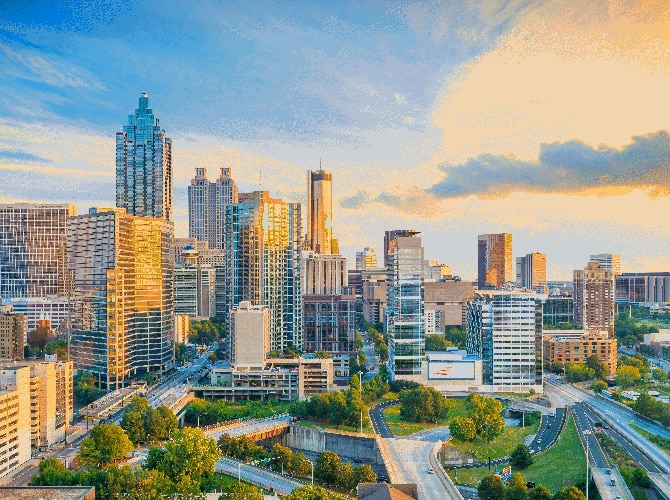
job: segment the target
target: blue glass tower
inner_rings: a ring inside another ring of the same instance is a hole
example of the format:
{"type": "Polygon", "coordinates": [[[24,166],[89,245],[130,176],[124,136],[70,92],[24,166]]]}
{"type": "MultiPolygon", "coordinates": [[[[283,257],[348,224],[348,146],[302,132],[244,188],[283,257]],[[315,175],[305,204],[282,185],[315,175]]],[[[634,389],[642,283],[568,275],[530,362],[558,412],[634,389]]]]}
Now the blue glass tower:
{"type": "Polygon", "coordinates": [[[159,120],[155,118],[153,111],[149,106],[148,94],[143,93],[139,100],[139,107],[128,118],[128,125],[123,127],[123,132],[118,132],[116,136],[116,207],[125,208],[130,215],[163,218],[172,221],[172,189],[171,140],[159,126],[159,120]]]}

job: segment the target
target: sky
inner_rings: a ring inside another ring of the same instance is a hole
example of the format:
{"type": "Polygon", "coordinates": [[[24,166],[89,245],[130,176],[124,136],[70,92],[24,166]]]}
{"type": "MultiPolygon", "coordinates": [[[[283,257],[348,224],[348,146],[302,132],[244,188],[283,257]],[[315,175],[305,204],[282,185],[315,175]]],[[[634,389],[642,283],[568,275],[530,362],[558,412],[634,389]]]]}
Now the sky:
{"type": "Polygon", "coordinates": [[[548,280],[570,280],[574,269],[584,268],[591,253],[620,253],[623,272],[670,271],[670,4],[666,1],[393,1],[192,2],[156,0],[77,2],[4,0],[0,10],[0,204],[30,201],[74,203],[79,213],[114,203],[115,137],[136,107],[142,91],[149,94],[150,104],[173,143],[176,235],[187,236],[187,187],[197,167],[206,167],[211,180],[222,166],[230,167],[241,191],[265,189],[287,201],[306,201],[306,170],[322,167],[333,173],[334,232],[352,268],[355,252],[369,245],[381,253],[384,229],[412,228],[420,231],[426,257],[449,265],[464,279],[475,279],[478,233],[512,232],[514,257],[537,251],[547,254],[548,280]]]}

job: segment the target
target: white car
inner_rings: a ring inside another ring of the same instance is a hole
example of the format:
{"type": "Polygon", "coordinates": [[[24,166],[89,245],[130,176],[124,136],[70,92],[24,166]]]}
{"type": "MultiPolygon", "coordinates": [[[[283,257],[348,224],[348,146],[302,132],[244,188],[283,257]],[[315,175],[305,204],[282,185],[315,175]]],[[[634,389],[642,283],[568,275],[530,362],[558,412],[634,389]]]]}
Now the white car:
{"type": "Polygon", "coordinates": [[[428,468],[427,472],[430,474],[434,474],[434,470],[431,466],[430,468],[428,468]]]}

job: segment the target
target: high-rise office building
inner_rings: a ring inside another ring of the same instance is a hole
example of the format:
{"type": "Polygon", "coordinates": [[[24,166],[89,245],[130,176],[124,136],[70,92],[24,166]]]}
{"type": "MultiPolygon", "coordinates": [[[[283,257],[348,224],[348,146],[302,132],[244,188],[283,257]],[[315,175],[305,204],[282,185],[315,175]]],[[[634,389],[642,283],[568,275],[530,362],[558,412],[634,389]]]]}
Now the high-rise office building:
{"type": "Polygon", "coordinates": [[[162,218],[172,221],[172,205],[173,201],[171,152],[172,142],[161,128],[158,121],[149,105],[149,96],[144,92],[139,99],[139,105],[134,114],[128,115],[128,124],[123,127],[123,131],[116,134],[116,207],[125,208],[129,215],[162,218]]]}
{"type": "Polygon", "coordinates": [[[198,263],[198,252],[187,247],[183,250],[181,262],[175,264],[174,279],[174,314],[179,315],[187,315],[192,318],[200,320],[209,318],[216,315],[215,289],[216,273],[214,266],[198,263]]]}
{"type": "Polygon", "coordinates": [[[12,306],[4,306],[0,305],[0,359],[9,360],[23,359],[24,355],[24,347],[27,333],[26,326],[26,317],[22,314],[15,314],[12,306]]]}
{"type": "Polygon", "coordinates": [[[435,260],[426,260],[424,265],[425,273],[425,279],[430,280],[439,280],[450,279],[453,275],[453,270],[451,266],[441,263],[435,260]]]}
{"type": "Polygon", "coordinates": [[[303,295],[303,347],[306,352],[326,351],[331,354],[352,354],[355,349],[356,299],[355,295],[317,294],[303,295]]]}
{"type": "Polygon", "coordinates": [[[343,289],[348,286],[347,259],[343,255],[329,254],[317,254],[310,252],[303,252],[302,263],[302,294],[339,295],[343,294],[343,289]]]}
{"type": "Polygon", "coordinates": [[[525,256],[516,258],[516,286],[520,288],[524,288],[535,291],[538,293],[546,294],[548,290],[547,285],[546,254],[535,252],[525,256]]]}
{"type": "Polygon", "coordinates": [[[542,299],[546,297],[530,292],[511,292],[492,290],[478,293],[476,298],[467,304],[467,328],[466,345],[468,354],[479,356],[483,362],[483,383],[497,392],[526,392],[532,388],[536,391],[542,392],[542,340],[542,299]]]}
{"type": "Polygon", "coordinates": [[[266,306],[253,306],[247,301],[243,301],[231,311],[230,318],[231,350],[231,365],[238,369],[245,367],[263,368],[268,354],[271,349],[270,312],[266,306]]]}
{"type": "Polygon", "coordinates": [[[596,262],[600,264],[601,269],[609,270],[613,272],[615,276],[621,274],[621,262],[620,255],[616,254],[605,253],[595,254],[590,255],[589,262],[596,262]]]}
{"type": "Polygon", "coordinates": [[[514,277],[512,251],[512,234],[508,233],[501,233],[497,234],[483,234],[478,236],[478,288],[491,287],[501,287],[507,282],[514,282],[514,277]]]}
{"type": "Polygon", "coordinates": [[[243,301],[248,301],[253,304],[267,306],[271,314],[272,349],[282,351],[288,347],[302,349],[301,250],[302,227],[301,220],[301,205],[271,198],[266,190],[257,192],[240,194],[240,203],[226,206],[225,233],[226,256],[225,301],[224,317],[228,317],[232,309],[243,301]]]}
{"type": "Polygon", "coordinates": [[[424,251],[418,231],[395,231],[393,237],[389,239],[386,260],[388,277],[387,288],[388,297],[386,309],[389,356],[388,362],[389,376],[393,380],[396,376],[421,374],[425,353],[424,294],[424,251]]]}
{"type": "Polygon", "coordinates": [[[173,232],[172,223],[162,218],[138,217],[129,215],[122,209],[91,209],[90,213],[70,218],[68,222],[68,265],[73,277],[74,315],[72,333],[73,355],[76,369],[92,371],[98,378],[100,386],[110,389],[122,387],[126,379],[139,373],[169,369],[173,362],[173,275],[174,271],[173,254],[170,244],[173,232]]]}
{"type": "Polygon", "coordinates": [[[574,323],[581,325],[585,330],[607,330],[610,336],[614,336],[615,308],[615,276],[614,271],[602,268],[598,262],[589,262],[584,270],[573,270],[574,323]]]}
{"type": "Polygon", "coordinates": [[[625,273],[615,276],[616,286],[616,302],[626,304],[645,304],[649,305],[654,304],[670,303],[670,272],[651,272],[649,273],[625,273]]]}
{"type": "Polygon", "coordinates": [[[196,175],[192,180],[188,190],[189,224],[189,237],[208,243],[211,249],[224,249],[225,209],[226,205],[238,202],[238,189],[231,172],[231,168],[221,168],[219,177],[215,182],[211,182],[206,178],[206,168],[196,168],[196,175]]]}
{"type": "Polygon", "coordinates": [[[26,367],[14,366],[0,366],[0,406],[3,410],[0,414],[0,428],[2,432],[0,436],[0,477],[4,476],[31,459],[31,392],[30,369],[26,367]]]}
{"type": "Polygon", "coordinates": [[[65,204],[33,204],[0,204],[0,298],[68,297],[68,282],[66,268],[66,220],[75,214],[74,206],[65,204]]]}
{"type": "Polygon", "coordinates": [[[321,169],[318,171],[308,171],[307,216],[307,248],[319,254],[325,254],[338,253],[333,249],[332,206],[332,174],[321,169]]]}
{"type": "Polygon", "coordinates": [[[356,268],[357,270],[377,268],[378,264],[377,256],[374,248],[369,247],[365,247],[361,252],[356,252],[356,268]]]}

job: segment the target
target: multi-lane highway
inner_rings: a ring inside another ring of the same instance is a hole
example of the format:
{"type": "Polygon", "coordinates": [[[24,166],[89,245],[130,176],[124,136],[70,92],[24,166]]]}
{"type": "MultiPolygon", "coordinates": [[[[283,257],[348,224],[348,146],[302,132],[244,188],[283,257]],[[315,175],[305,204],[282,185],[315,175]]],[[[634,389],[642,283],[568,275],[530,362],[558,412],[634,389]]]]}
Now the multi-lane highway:
{"type": "Polygon", "coordinates": [[[263,468],[250,465],[230,457],[222,457],[216,465],[215,471],[224,473],[252,483],[274,491],[281,494],[290,494],[295,488],[304,487],[306,483],[275,473],[263,468]]]}
{"type": "MultiPolygon", "coordinates": [[[[641,419],[635,414],[618,403],[590,395],[571,386],[563,384],[558,384],[550,378],[546,389],[553,395],[558,391],[562,393],[561,397],[576,402],[583,402],[603,420],[604,424],[617,431],[617,433],[611,433],[614,440],[625,438],[628,447],[633,446],[651,461],[664,473],[670,473],[670,457],[661,450],[653,443],[636,432],[630,425],[634,423],[656,435],[667,436],[669,431],[661,426],[641,419]]],[[[640,462],[643,467],[645,462],[640,462]]]]}

